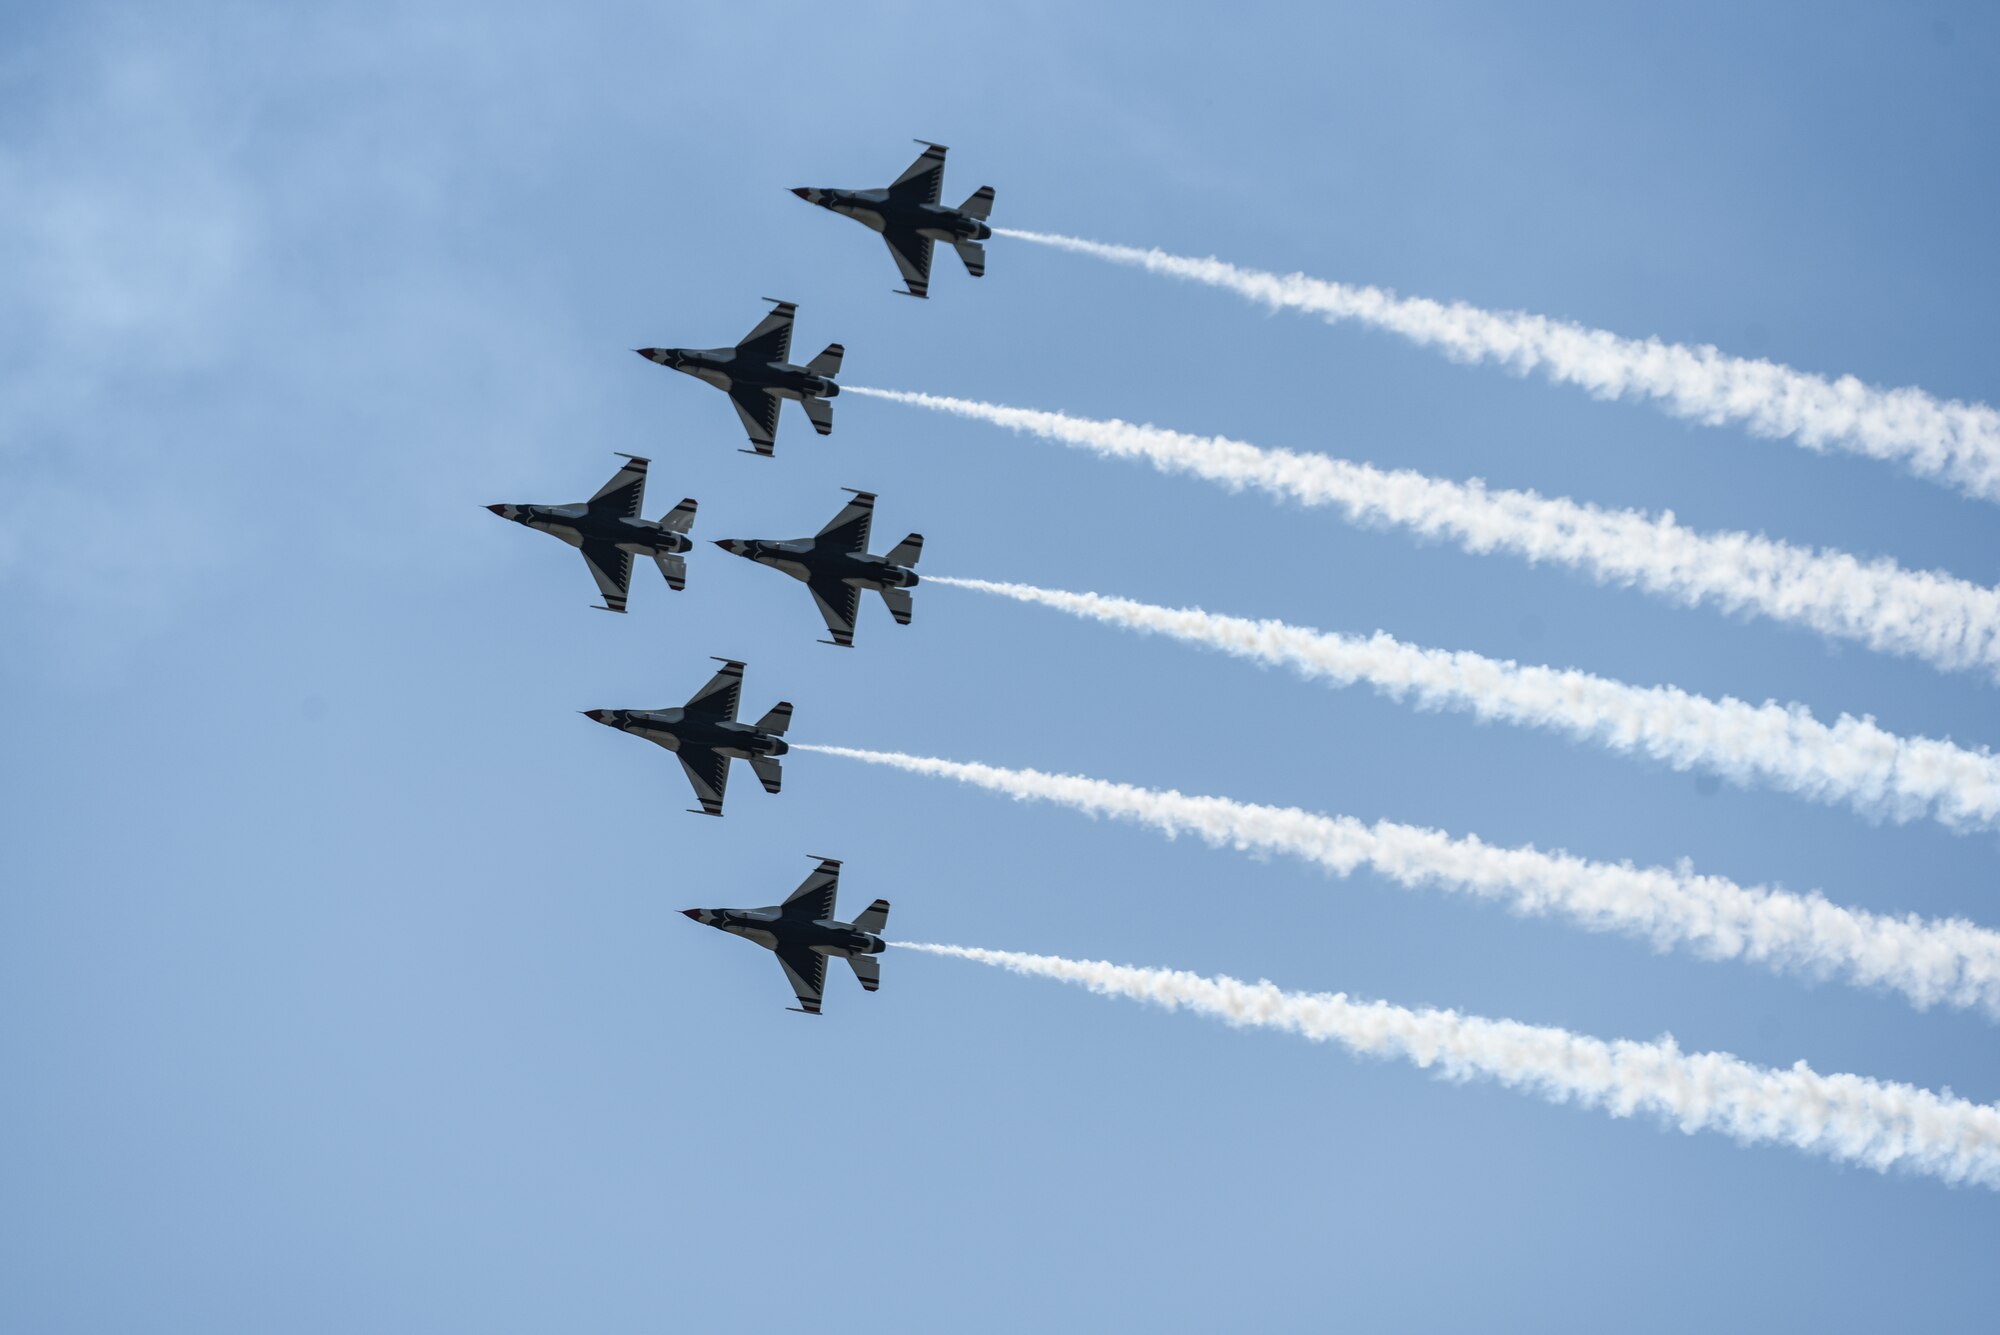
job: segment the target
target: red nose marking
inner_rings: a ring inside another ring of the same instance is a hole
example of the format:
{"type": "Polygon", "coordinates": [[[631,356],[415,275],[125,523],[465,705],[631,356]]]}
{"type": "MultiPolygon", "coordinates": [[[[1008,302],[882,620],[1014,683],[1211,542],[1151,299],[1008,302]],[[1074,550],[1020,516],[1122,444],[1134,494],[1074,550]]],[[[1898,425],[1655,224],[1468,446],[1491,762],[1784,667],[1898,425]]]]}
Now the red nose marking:
{"type": "Polygon", "coordinates": [[[683,915],[688,917],[693,920],[700,921],[700,916],[703,911],[699,909],[682,910],[683,915]]]}

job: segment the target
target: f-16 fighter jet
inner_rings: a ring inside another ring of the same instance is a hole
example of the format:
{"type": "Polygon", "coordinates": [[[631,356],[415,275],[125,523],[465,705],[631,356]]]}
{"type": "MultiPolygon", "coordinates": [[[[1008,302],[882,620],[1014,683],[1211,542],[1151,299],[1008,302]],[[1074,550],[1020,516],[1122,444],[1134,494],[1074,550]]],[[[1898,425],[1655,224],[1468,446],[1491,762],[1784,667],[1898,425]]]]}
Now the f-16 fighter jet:
{"type": "Polygon", "coordinates": [[[700,804],[699,813],[720,817],[732,759],[747,759],[767,793],[779,793],[782,779],[779,758],[790,749],[782,737],[791,720],[792,704],[781,700],[754,725],[736,721],[744,664],[718,658],[725,666],[682,708],[654,710],[601,709],[582,711],[592,720],[644,738],[677,753],[700,804]]]}
{"type": "Polygon", "coordinates": [[[789,362],[796,304],[774,301],[775,308],[736,347],[711,349],[647,348],[635,350],[654,363],[681,371],[725,391],[737,410],[756,454],[771,457],[783,398],[800,401],[816,432],[829,435],[833,426],[830,400],[840,392],[834,378],[840,372],[844,346],[835,342],[802,368],[789,362]]]}
{"type": "Polygon", "coordinates": [[[682,555],[693,547],[687,535],[696,515],[697,501],[685,498],[658,522],[640,519],[649,459],[621,454],[628,462],[589,501],[568,505],[496,504],[486,508],[502,517],[552,535],[580,549],[605,601],[600,610],[625,613],[635,554],[654,558],[671,589],[678,591],[685,587],[686,569],[682,555]]]}
{"type": "Polygon", "coordinates": [[[983,276],[986,260],[981,242],[993,236],[988,219],[996,192],[983,185],[955,209],[940,204],[946,147],[917,140],[926,145],[924,153],[891,185],[882,189],[795,188],[792,193],[809,202],[854,219],[882,235],[906,283],[908,296],[926,298],[935,241],[953,245],[972,277],[983,276]]]}
{"type": "Polygon", "coordinates": [[[693,920],[745,938],[775,951],[799,1003],[795,1010],[820,1015],[828,956],[838,956],[848,960],[863,988],[871,993],[880,987],[880,962],[873,957],[886,949],[882,936],[890,907],[886,900],[877,899],[850,923],[834,919],[840,861],[822,858],[817,868],[782,905],[753,909],[689,909],[682,912],[693,920]]]}
{"type": "Polygon", "coordinates": [[[913,568],[922,553],[923,535],[912,533],[884,556],[867,553],[875,494],[853,490],[854,498],[814,537],[791,540],[722,539],[715,542],[722,549],[785,573],[807,584],[834,639],[822,642],[851,648],[862,592],[871,588],[879,592],[898,624],[909,624],[912,614],[911,589],[920,582],[913,568]]]}

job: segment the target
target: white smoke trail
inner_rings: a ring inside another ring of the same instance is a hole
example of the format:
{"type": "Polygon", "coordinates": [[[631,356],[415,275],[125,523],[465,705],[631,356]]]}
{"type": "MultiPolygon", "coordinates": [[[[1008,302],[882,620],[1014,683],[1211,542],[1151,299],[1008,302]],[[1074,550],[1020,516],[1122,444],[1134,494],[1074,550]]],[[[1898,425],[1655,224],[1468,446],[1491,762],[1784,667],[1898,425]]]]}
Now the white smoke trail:
{"type": "Polygon", "coordinates": [[[1590,930],[1616,931],[1650,940],[1658,949],[1681,945],[1711,959],[1741,959],[1901,992],[1920,1009],[1940,1002],[2000,1017],[2000,934],[1961,919],[1895,918],[1834,905],[1819,894],[1741,885],[1682,866],[1667,868],[1601,863],[1529,847],[1506,849],[1412,825],[1359,820],[1096,780],[884,752],[794,743],[791,749],[850,758],[934,777],[949,778],[1024,800],[1046,800],[1087,814],[1130,820],[1174,837],[1190,833],[1216,847],[1295,856],[1342,877],[1363,866],[1407,888],[1431,886],[1504,903],[1525,914],[1563,914],[1590,930]]]}
{"type": "Polygon", "coordinates": [[[1752,612],[1953,670],[1980,667],[2000,678],[2000,592],[1937,572],[1907,571],[1886,559],[1865,562],[1843,552],[1802,548],[1744,532],[1699,533],[1680,526],[1671,515],[1611,510],[1527,491],[1491,491],[1477,480],[1458,484],[1407,470],[1387,471],[1348,461],[1114,420],[1099,420],[920,393],[847,386],[843,391],[957,414],[1112,456],[1144,459],[1162,471],[1190,473],[1235,490],[1251,486],[1308,505],[1337,505],[1351,521],[1399,525],[1425,536],[1449,536],[1468,552],[1506,551],[1587,571],[1600,581],[1631,584],[1685,605],[1711,603],[1726,610],[1752,612]]]}
{"type": "Polygon", "coordinates": [[[1421,707],[1467,710],[1484,719],[1551,728],[1624,752],[1636,752],[1680,769],[1700,766],[1742,783],[1761,781],[1811,799],[1903,821],[1926,815],[1960,831],[2000,827],[2000,757],[1938,739],[1900,737],[1865,719],[1842,714],[1832,726],[1819,722],[1801,705],[1706,699],[1672,687],[1642,688],[1585,673],[1403,644],[1382,631],[1365,638],[1326,633],[1273,620],[1253,621],[1190,608],[1174,609],[1092,593],[1076,593],[1020,584],[926,576],[927,582],[986,592],[1145,632],[1158,633],[1346,685],[1362,680],[1395,699],[1410,697],[1421,707]]]}
{"type": "Polygon", "coordinates": [[[1633,339],[1542,316],[1399,296],[1387,290],[1240,268],[1214,258],[1200,259],[1055,235],[996,228],[997,234],[1225,289],[1274,309],[1290,308],[1320,315],[1330,322],[1350,320],[1389,331],[1463,362],[1495,362],[1521,375],[1538,370],[1555,382],[1579,385],[1600,399],[1629,398],[1658,400],[1669,414],[1711,425],[1739,423],[1759,436],[1790,439],[1817,452],[1830,447],[1892,462],[1986,500],[2000,499],[2000,411],[1983,404],[1939,400],[1916,388],[1881,389],[1847,375],[1832,381],[1771,362],[1730,356],[1711,345],[1691,346],[1633,339]]]}
{"type": "Polygon", "coordinates": [[[1801,1061],[1789,1069],[1759,1067],[1725,1053],[1684,1053],[1670,1036],[1651,1042],[1597,1040],[1562,1029],[1354,999],[1342,993],[1295,993],[1261,982],[1009,951],[897,942],[898,948],[975,961],[1023,974],[1081,984],[1094,992],[1210,1015],[1234,1025],[1280,1029],[1316,1041],[1334,1041],[1359,1054],[1401,1058],[1459,1081],[1485,1077],[1559,1103],[1571,1102],[1621,1117],[1646,1112],[1686,1132],[1717,1131],[1745,1144],[1775,1143],[1884,1172],[1895,1167],[1951,1181],[2000,1188],[2000,1109],[1913,1086],[1846,1074],[1820,1075],[1801,1061]]]}

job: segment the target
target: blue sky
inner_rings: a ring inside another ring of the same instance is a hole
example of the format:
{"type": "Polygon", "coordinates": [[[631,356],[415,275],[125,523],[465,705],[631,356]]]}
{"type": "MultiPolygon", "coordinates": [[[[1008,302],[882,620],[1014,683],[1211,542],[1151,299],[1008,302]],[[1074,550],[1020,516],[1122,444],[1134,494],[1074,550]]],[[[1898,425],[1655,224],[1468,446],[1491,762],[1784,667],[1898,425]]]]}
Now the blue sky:
{"type": "Polygon", "coordinates": [[[684,906],[772,902],[823,853],[847,860],[844,905],[894,900],[893,935],[1190,968],[1849,1071],[2000,1100],[1988,1020],[1641,946],[1362,876],[1346,881],[820,756],[796,756],[775,799],[739,777],[724,821],[692,818],[671,757],[578,719],[578,708],[678,704],[722,654],[748,660],[747,711],[794,700],[797,739],[1066,770],[1779,883],[1871,909],[1991,921],[1995,841],[1724,786],[1520,729],[1489,728],[952,589],[919,589],[909,629],[866,607],[855,652],[827,649],[803,589],[702,546],[680,596],[641,572],[628,618],[599,614],[579,561],[480,507],[588,495],[626,450],[654,458],[648,512],[699,497],[698,538],[809,533],[857,486],[877,490],[880,531],[926,533],[925,569],[1203,606],[1811,708],[1980,745],[2000,739],[1991,683],[1288,507],[889,404],[844,398],[823,441],[790,409],[774,463],[747,458],[722,396],[633,358],[633,346],[733,341],[773,296],[799,302],[799,347],[847,344],[846,380],[1135,419],[1633,507],[2000,581],[1992,509],[1882,465],[1703,427],[1087,260],[998,242],[978,283],[941,256],[929,303],[901,300],[880,243],[784,189],[886,182],[926,136],[953,145],[946,195],[994,184],[997,221],[1553,315],[1991,402],[2000,264],[1991,247],[2000,23],[1985,7],[1212,6],[982,7],[355,6],[306,14],[253,5],[9,9],[0,75],[0,718],[8,737],[0,912],[0,1328],[20,1331],[1014,1329],[1953,1327],[1990,1319],[1993,1195],[1620,1120],[940,959],[889,955],[876,997],[834,976],[823,1023],[790,1016],[774,963],[677,917],[684,906]]]}

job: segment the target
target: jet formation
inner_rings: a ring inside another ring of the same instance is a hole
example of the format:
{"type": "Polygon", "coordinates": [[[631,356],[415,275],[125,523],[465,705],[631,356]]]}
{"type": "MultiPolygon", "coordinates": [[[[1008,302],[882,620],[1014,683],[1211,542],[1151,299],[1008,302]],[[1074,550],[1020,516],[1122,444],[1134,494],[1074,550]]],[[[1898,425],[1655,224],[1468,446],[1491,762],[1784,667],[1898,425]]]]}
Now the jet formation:
{"type": "Polygon", "coordinates": [[[820,1015],[828,957],[845,957],[865,991],[874,992],[881,986],[878,956],[887,946],[880,933],[885,930],[890,904],[877,898],[850,923],[835,918],[841,861],[821,857],[818,866],[781,905],[751,909],[689,909],[681,911],[692,920],[752,941],[775,952],[799,1004],[794,1010],[820,1015]]]}
{"type": "Polygon", "coordinates": [[[493,513],[535,530],[546,532],[579,549],[604,599],[601,610],[626,613],[634,555],[654,558],[671,590],[683,590],[687,573],[682,554],[693,549],[688,533],[696,516],[697,501],[685,498],[657,522],[640,519],[649,460],[639,456],[619,455],[629,461],[586,502],[560,505],[497,504],[486,507],[493,513]]]}
{"type": "Polygon", "coordinates": [[[753,539],[718,539],[714,544],[728,552],[782,572],[807,585],[833,639],[820,642],[851,648],[863,591],[877,590],[897,623],[907,626],[912,618],[911,590],[920,582],[914,568],[922,552],[923,536],[912,532],[884,556],[867,553],[875,494],[847,488],[855,497],[813,537],[785,540],[753,539]]]}
{"type": "Polygon", "coordinates": [[[790,702],[782,700],[753,725],[737,721],[744,664],[738,661],[717,659],[725,665],[684,707],[654,710],[596,709],[581,712],[596,722],[642,738],[676,753],[701,805],[695,813],[720,817],[733,758],[747,760],[767,793],[779,793],[782,781],[780,758],[790,749],[783,738],[793,714],[790,702]]]}
{"type": "Polygon", "coordinates": [[[905,295],[927,298],[935,241],[952,244],[970,274],[977,279],[986,271],[983,242],[994,234],[988,220],[996,192],[989,186],[982,186],[955,209],[940,203],[947,148],[918,139],[926,147],[917,160],[886,188],[855,190],[838,188],[798,187],[791,192],[809,202],[855,220],[881,234],[905,282],[905,295]]]}
{"type": "MultiPolygon", "coordinates": [[[[564,504],[510,503],[486,507],[505,519],[550,535],[579,550],[602,598],[600,610],[626,613],[636,557],[652,558],[673,591],[685,589],[697,502],[686,498],[657,520],[641,519],[649,459],[621,453],[624,464],[588,501],[564,504]]],[[[849,488],[852,497],[816,535],[791,539],[719,539],[715,546],[798,579],[812,595],[835,647],[852,648],[863,594],[874,590],[900,626],[910,624],[924,537],[913,532],[882,555],[868,552],[876,494],[849,488]]],[[[583,710],[596,723],[642,738],[675,753],[699,802],[693,813],[721,817],[733,760],[746,760],[767,792],[779,793],[793,705],[782,700],[753,724],[738,720],[744,663],[720,658],[721,669],[681,708],[583,710]]],[[[751,454],[772,458],[784,400],[796,400],[818,434],[830,435],[845,347],[833,342],[803,366],[790,361],[796,304],[767,298],[774,307],[738,344],[716,348],[639,348],[638,355],[723,390],[746,431],[751,454]]],[[[828,958],[846,958],[865,990],[877,991],[889,903],[879,898],[850,922],[835,918],[840,861],[821,857],[813,872],[785,902],[764,908],[684,909],[687,917],[773,950],[804,1014],[820,1014],[828,958]]],[[[935,243],[951,244],[972,276],[983,277],[994,190],[983,186],[954,209],[941,203],[946,147],[920,140],[924,151],[894,182],[880,189],[797,188],[793,194],[881,233],[911,297],[927,298],[935,243]]]]}
{"type": "Polygon", "coordinates": [[[796,304],[774,300],[774,310],[734,347],[705,349],[683,348],[641,348],[638,354],[659,365],[675,369],[723,390],[736,408],[753,448],[741,452],[773,457],[782,400],[798,400],[819,435],[829,435],[833,427],[831,399],[840,394],[836,380],[844,354],[844,346],[834,342],[804,367],[789,362],[796,304]]]}

